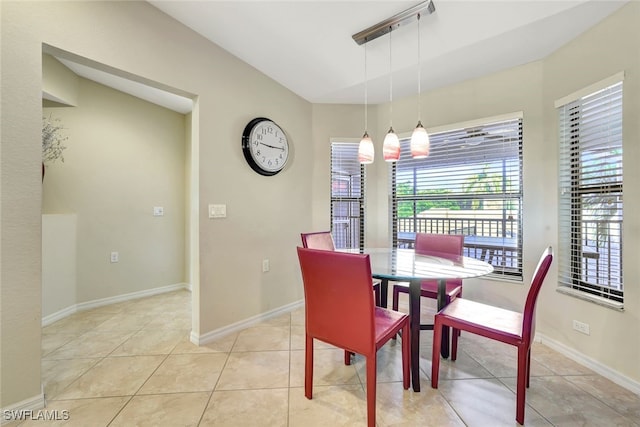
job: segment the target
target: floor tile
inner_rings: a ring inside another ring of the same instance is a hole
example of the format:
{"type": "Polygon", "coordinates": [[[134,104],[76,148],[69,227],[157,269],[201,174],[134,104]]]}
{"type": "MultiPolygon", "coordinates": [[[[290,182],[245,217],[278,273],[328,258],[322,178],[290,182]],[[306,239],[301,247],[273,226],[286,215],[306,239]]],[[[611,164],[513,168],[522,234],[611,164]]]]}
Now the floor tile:
{"type": "Polygon", "coordinates": [[[136,427],[176,426],[193,427],[197,426],[211,393],[178,393],[176,394],[146,395],[134,396],[114,420],[111,426],[125,427],[129,426],[136,427]]]}
{"type": "Polygon", "coordinates": [[[243,427],[267,426],[272,427],[288,427],[289,388],[282,389],[241,390],[227,391],[214,391],[209,404],[203,416],[200,426],[243,427]]]}
{"type": "Polygon", "coordinates": [[[169,355],[147,381],[137,394],[150,394],[207,391],[212,391],[226,362],[228,355],[223,353],[213,353],[209,354],[179,354],[169,355]]]}
{"type": "Polygon", "coordinates": [[[165,356],[132,356],[130,357],[112,357],[103,359],[64,390],[56,399],[60,400],[67,399],[74,399],[86,397],[100,397],[134,395],[165,358],[165,356]]]}
{"type": "MultiPolygon", "coordinates": [[[[361,384],[360,379],[357,372],[355,363],[348,365],[344,365],[344,351],[340,349],[318,349],[314,351],[314,358],[313,381],[314,385],[330,385],[361,384]]],[[[305,351],[291,351],[291,366],[290,387],[300,387],[304,386],[305,380],[305,351]]]]}
{"type": "Polygon", "coordinates": [[[284,388],[289,386],[289,362],[290,356],[288,351],[265,351],[263,352],[248,352],[230,353],[228,360],[216,386],[215,390],[259,389],[266,388],[284,388]]]}
{"type": "Polygon", "coordinates": [[[367,423],[366,414],[366,402],[363,388],[359,385],[345,385],[341,386],[314,386],[312,399],[306,399],[303,388],[292,387],[290,391],[289,404],[289,427],[366,427],[367,423]]]}
{"type": "MultiPolygon", "coordinates": [[[[467,379],[465,380],[441,380],[438,384],[438,390],[460,417],[464,420],[465,424],[470,427],[500,426],[515,425],[516,402],[515,393],[497,379],[467,379]]],[[[543,418],[533,409],[528,405],[525,409],[526,426],[551,425],[548,421],[543,418]]]]}
{"type": "Polygon", "coordinates": [[[144,329],[135,333],[112,352],[109,356],[149,355],[161,355],[171,353],[180,340],[189,334],[184,330],[150,330],[144,329]]]}
{"type": "Polygon", "coordinates": [[[239,332],[232,350],[233,352],[250,351],[290,350],[290,326],[255,326],[239,332]]]}
{"type": "Polygon", "coordinates": [[[65,359],[61,360],[42,360],[42,381],[46,399],[53,398],[92,367],[96,365],[100,359],[65,359]]]}

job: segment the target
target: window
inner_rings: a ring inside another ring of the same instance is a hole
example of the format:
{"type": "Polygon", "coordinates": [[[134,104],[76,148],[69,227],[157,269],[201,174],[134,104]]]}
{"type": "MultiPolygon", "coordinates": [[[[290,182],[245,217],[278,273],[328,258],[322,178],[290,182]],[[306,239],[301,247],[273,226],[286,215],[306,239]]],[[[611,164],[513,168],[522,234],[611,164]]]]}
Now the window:
{"type": "Polygon", "coordinates": [[[364,248],[364,198],[365,194],[364,183],[364,166],[358,162],[358,143],[334,142],[331,146],[331,231],[337,248],[364,248]]]}
{"type": "Polygon", "coordinates": [[[557,102],[559,118],[560,168],[559,252],[558,257],[560,291],[564,291],[621,309],[623,301],[622,262],[623,185],[622,106],[622,76],[618,75],[593,87],[587,95],[578,95],[570,101],[562,100],[557,102]]]}
{"type": "Polygon", "coordinates": [[[416,232],[461,234],[465,235],[464,255],[484,260],[494,265],[494,274],[522,281],[522,114],[512,114],[504,117],[484,120],[473,125],[431,134],[431,153],[426,159],[411,159],[408,139],[401,141],[401,158],[396,164],[391,166],[390,193],[392,244],[399,247],[412,247],[416,232]]]}

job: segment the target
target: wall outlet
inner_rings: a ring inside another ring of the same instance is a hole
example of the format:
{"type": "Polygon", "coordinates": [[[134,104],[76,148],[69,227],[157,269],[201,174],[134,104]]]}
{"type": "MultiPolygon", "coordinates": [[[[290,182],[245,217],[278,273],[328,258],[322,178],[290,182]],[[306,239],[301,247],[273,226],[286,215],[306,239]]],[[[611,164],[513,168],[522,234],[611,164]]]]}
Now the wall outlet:
{"type": "Polygon", "coordinates": [[[589,324],[575,320],[573,320],[573,329],[577,331],[586,335],[590,335],[590,329],[589,324]]]}
{"type": "Polygon", "coordinates": [[[153,210],[153,216],[164,216],[164,208],[162,207],[154,207],[153,210]]]}
{"type": "Polygon", "coordinates": [[[270,269],[270,264],[268,259],[264,259],[262,262],[262,271],[264,272],[268,272],[270,269]]]}
{"type": "Polygon", "coordinates": [[[115,263],[119,262],[119,253],[115,251],[113,252],[111,252],[110,259],[111,263],[115,263]]]}

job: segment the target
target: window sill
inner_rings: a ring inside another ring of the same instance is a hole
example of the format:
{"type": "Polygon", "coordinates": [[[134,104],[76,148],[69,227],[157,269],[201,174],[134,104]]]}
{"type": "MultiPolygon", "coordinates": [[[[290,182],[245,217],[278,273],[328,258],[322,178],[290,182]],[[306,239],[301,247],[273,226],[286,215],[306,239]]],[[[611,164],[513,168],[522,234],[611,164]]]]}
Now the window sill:
{"type": "Polygon", "coordinates": [[[555,288],[557,292],[580,299],[588,301],[607,308],[622,312],[624,311],[624,307],[623,303],[616,302],[611,300],[594,295],[591,295],[577,290],[562,286],[562,287],[555,288]]]}

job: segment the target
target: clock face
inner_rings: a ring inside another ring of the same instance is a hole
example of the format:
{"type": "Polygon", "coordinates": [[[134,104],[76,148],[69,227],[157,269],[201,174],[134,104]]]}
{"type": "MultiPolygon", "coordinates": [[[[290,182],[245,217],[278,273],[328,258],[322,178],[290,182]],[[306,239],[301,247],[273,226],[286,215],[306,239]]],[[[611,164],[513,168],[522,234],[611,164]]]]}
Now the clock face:
{"type": "Polygon", "coordinates": [[[289,148],[286,133],[274,122],[265,118],[256,118],[249,122],[243,133],[242,143],[243,151],[245,158],[254,171],[262,175],[268,176],[275,175],[283,169],[287,161],[289,153],[289,148]]]}

